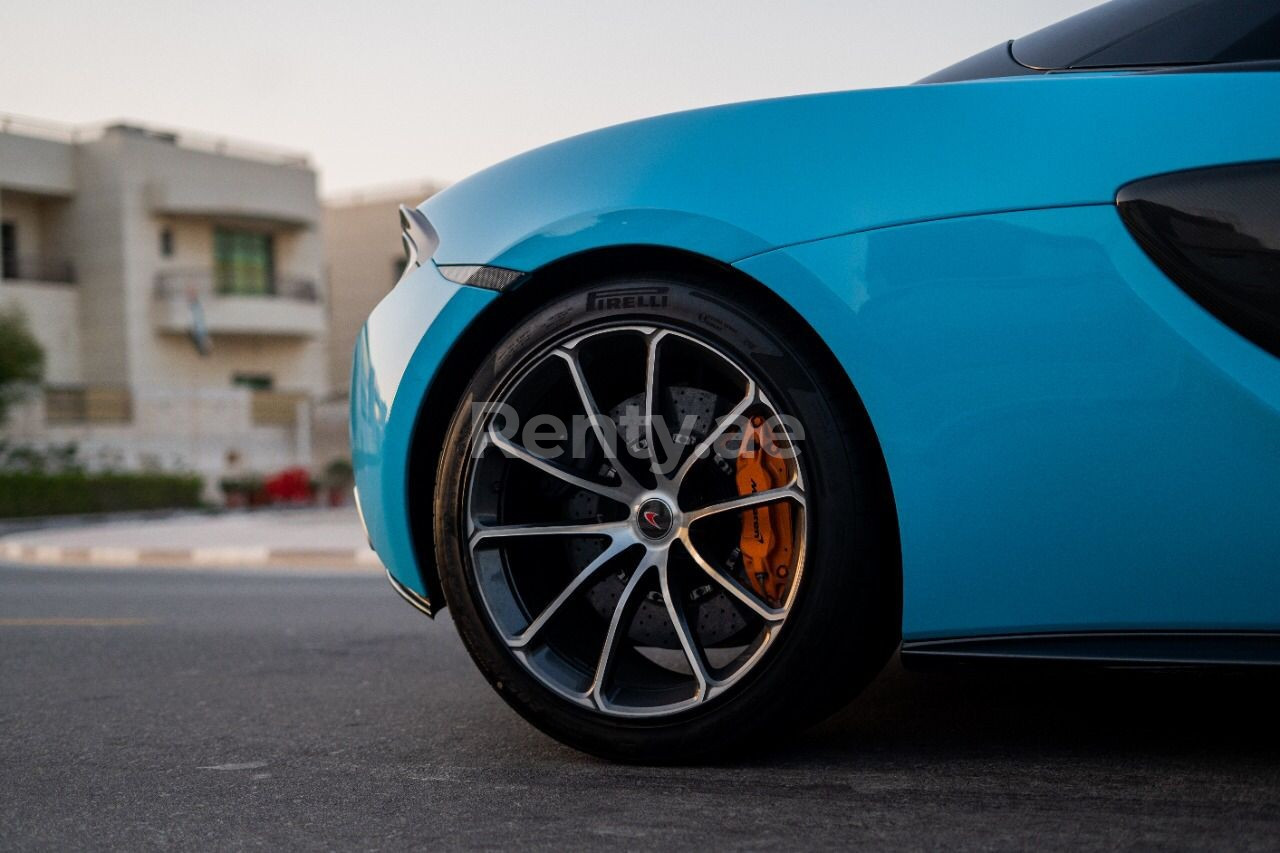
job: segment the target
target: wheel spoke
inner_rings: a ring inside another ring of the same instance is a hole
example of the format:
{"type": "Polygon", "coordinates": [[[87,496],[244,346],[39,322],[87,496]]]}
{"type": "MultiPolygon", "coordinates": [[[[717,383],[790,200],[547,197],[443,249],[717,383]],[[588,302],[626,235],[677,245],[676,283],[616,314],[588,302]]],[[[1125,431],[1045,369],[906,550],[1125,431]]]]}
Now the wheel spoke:
{"type": "Polygon", "coordinates": [[[578,357],[577,351],[560,349],[555,352],[567,365],[589,423],[605,455],[622,484],[622,488],[632,492],[638,492],[641,488],[639,484],[622,463],[619,457],[617,442],[617,429],[612,420],[601,413],[589,388],[578,357]],[[613,436],[606,435],[604,426],[607,422],[613,429],[613,436]]]}
{"type": "Polygon", "coordinates": [[[698,461],[706,456],[731,425],[738,421],[757,398],[755,383],[748,380],[747,393],[738,404],[719,421],[712,430],[691,452],[681,465],[671,480],[677,491],[692,468],[698,461]]]}
{"type": "Polygon", "coordinates": [[[612,537],[610,544],[602,552],[577,574],[565,589],[516,637],[508,638],[508,644],[514,648],[523,648],[530,643],[568,600],[609,561],[637,542],[632,536],[619,534],[612,537]]]}
{"type": "Polygon", "coordinates": [[[693,545],[686,530],[678,539],[690,557],[705,574],[764,619],[771,622],[779,622],[787,616],[787,608],[770,608],[734,580],[710,565],[693,545]]]}
{"type": "Polygon", "coordinates": [[[665,552],[659,565],[659,576],[662,594],[669,615],[694,676],[698,684],[696,698],[700,701],[704,700],[712,680],[705,662],[683,611],[677,604],[671,588],[669,574],[669,552],[665,552]]]}
{"type": "Polygon", "coordinates": [[[653,564],[646,560],[634,571],[620,595],[612,615],[592,684],[589,693],[598,707],[604,710],[608,704],[604,694],[604,685],[612,669],[616,650],[624,634],[621,623],[630,612],[630,605],[639,584],[653,564]]]}
{"type": "Polygon", "coordinates": [[[606,522],[602,523],[542,524],[505,525],[489,527],[477,525],[470,537],[471,548],[488,539],[540,536],[615,536],[628,530],[628,525],[623,522],[606,522]]]}
{"type": "Polygon", "coordinates": [[[658,345],[668,332],[660,331],[646,338],[646,360],[644,406],[644,425],[646,445],[651,471],[660,480],[665,479],[662,464],[659,460],[657,442],[654,427],[654,420],[657,401],[658,385],[657,377],[658,361],[658,345]]]}
{"type": "Polygon", "coordinates": [[[684,517],[687,525],[710,516],[777,502],[790,499],[804,507],[805,501],[804,493],[794,481],[790,485],[745,495],[738,498],[714,504],[698,509],[685,512],[684,517]]]}
{"type": "Polygon", "coordinates": [[[550,460],[535,454],[501,434],[491,424],[487,438],[489,442],[508,455],[521,460],[543,472],[563,482],[576,487],[625,504],[630,502],[630,494],[620,487],[597,483],[577,475],[550,460]]]}

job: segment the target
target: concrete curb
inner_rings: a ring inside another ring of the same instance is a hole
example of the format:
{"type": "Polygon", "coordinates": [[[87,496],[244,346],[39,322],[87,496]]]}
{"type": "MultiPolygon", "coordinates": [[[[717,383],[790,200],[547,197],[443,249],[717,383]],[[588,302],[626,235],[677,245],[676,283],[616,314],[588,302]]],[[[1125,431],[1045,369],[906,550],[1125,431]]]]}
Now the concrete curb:
{"type": "Polygon", "coordinates": [[[12,535],[52,530],[121,523],[159,521],[188,518],[215,518],[224,517],[234,512],[223,508],[184,508],[178,509],[149,510],[8,518],[0,519],[0,542],[12,535]]]}
{"type": "Polygon", "coordinates": [[[121,547],[69,547],[49,545],[34,545],[10,539],[0,542],[0,557],[11,562],[35,565],[69,566],[212,568],[267,568],[296,569],[319,568],[361,570],[365,572],[381,569],[381,563],[376,554],[368,548],[346,549],[274,549],[262,546],[212,547],[184,549],[168,549],[121,547]]]}

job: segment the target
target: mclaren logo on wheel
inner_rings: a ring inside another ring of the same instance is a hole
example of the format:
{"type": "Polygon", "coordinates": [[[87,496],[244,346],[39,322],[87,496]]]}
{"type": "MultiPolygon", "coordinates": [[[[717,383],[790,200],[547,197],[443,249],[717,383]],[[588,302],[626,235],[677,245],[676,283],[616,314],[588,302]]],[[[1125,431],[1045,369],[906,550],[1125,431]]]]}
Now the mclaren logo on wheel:
{"type": "Polygon", "coordinates": [[[636,287],[611,289],[588,292],[586,307],[588,311],[607,309],[657,308],[667,306],[669,288],[653,286],[651,287],[636,287]]]}
{"type": "Polygon", "coordinates": [[[639,528],[642,534],[651,539],[660,539],[667,535],[671,528],[673,519],[671,509],[663,501],[656,499],[651,499],[643,504],[639,510],[639,528]]]}

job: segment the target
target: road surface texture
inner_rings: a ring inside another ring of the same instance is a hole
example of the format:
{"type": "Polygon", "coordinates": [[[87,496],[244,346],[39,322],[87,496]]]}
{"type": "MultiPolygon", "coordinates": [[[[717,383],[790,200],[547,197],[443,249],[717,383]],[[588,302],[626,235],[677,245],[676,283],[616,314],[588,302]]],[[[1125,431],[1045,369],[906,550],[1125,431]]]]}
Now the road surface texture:
{"type": "Polygon", "coordinates": [[[1250,674],[1019,672],[906,673],[892,664],[870,692],[848,710],[781,748],[759,747],[738,761],[672,769],[612,765],[561,747],[526,725],[489,690],[467,658],[446,615],[432,623],[404,604],[380,578],[0,568],[0,849],[197,848],[605,847],[792,848],[868,847],[1273,849],[1280,845],[1280,738],[1273,680],[1250,674]]]}

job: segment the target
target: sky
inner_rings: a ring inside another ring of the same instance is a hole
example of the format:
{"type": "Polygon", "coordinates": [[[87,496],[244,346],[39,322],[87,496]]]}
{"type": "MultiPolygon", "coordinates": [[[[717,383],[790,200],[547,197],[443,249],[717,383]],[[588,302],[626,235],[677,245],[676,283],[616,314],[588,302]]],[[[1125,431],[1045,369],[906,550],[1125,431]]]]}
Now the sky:
{"type": "Polygon", "coordinates": [[[512,0],[164,0],[3,0],[0,30],[0,112],[77,124],[126,119],[307,152],[320,173],[321,191],[330,195],[429,181],[450,182],[524,150],[576,133],[636,118],[706,105],[803,93],[907,84],[973,53],[1096,5],[1096,0],[695,0],[512,0]]]}

